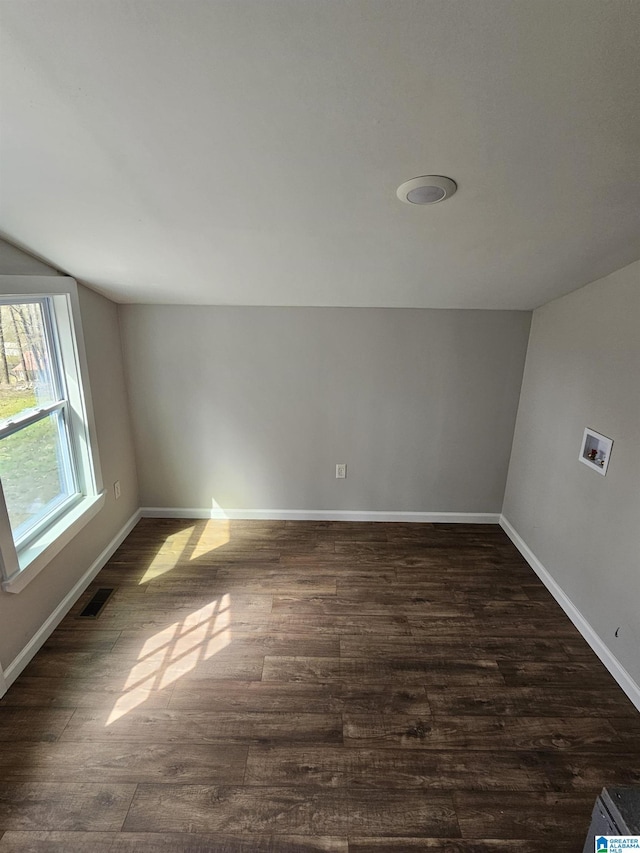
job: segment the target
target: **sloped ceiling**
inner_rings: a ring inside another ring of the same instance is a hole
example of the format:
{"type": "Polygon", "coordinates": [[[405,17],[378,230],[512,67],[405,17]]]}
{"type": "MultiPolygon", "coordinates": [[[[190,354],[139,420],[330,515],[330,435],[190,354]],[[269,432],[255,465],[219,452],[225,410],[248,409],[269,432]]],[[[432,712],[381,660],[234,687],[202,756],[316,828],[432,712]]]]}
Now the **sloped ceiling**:
{"type": "Polygon", "coordinates": [[[530,309],[640,258],[640,3],[621,0],[141,0],[2,0],[0,233],[117,301],[220,304],[446,307],[530,309]],[[458,194],[443,204],[420,208],[398,202],[394,191],[402,181],[423,174],[446,174],[459,182],[458,194]]]}

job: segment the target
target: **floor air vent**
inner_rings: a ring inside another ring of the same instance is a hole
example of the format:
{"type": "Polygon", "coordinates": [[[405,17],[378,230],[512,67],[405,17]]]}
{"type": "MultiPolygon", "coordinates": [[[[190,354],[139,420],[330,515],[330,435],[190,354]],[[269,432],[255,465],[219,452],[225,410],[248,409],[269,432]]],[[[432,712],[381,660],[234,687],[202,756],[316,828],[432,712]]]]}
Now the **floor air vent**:
{"type": "Polygon", "coordinates": [[[116,589],[113,588],[99,588],[83,610],[79,615],[79,618],[96,618],[100,613],[107,602],[116,589]]]}

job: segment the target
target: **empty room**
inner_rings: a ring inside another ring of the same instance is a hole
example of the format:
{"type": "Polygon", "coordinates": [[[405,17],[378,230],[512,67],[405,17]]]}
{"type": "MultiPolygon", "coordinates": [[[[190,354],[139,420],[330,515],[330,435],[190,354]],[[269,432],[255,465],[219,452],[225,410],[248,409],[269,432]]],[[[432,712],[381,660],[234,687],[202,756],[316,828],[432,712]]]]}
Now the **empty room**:
{"type": "Polygon", "coordinates": [[[636,849],[640,837],[640,3],[629,0],[0,0],[0,853],[538,853],[568,853],[636,849]]]}

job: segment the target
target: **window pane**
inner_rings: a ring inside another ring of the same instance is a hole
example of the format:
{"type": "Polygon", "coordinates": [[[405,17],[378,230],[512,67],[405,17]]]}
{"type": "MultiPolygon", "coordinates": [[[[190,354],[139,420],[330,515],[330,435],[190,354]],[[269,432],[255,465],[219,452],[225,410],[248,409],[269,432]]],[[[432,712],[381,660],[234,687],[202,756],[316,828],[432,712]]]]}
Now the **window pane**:
{"type": "Polygon", "coordinates": [[[56,380],[56,374],[48,340],[45,319],[45,302],[25,302],[0,305],[0,421],[9,419],[26,410],[53,402],[60,398],[56,380]]]}
{"type": "Polygon", "coordinates": [[[63,413],[55,412],[7,437],[0,440],[0,472],[10,523],[16,543],[26,536],[36,524],[72,495],[76,493],[69,453],[63,413]]]}

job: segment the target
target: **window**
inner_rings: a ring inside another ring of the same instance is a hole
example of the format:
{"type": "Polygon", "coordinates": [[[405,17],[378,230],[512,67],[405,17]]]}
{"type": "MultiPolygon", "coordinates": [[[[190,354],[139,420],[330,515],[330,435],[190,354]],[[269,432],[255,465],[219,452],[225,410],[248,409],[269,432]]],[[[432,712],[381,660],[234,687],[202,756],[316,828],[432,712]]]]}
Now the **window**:
{"type": "Polygon", "coordinates": [[[19,547],[35,535],[39,529],[80,495],[69,427],[69,405],[50,301],[47,297],[32,301],[0,300],[0,477],[15,546],[19,547]]]}
{"type": "MultiPolygon", "coordinates": [[[[74,330],[79,322],[75,281],[48,277],[37,282],[56,283],[56,293],[16,293],[0,296],[0,549],[5,590],[18,591],[53,558],[87,520],[95,514],[103,503],[86,383],[83,379],[84,351],[74,330]]],[[[24,290],[28,282],[21,277],[20,286],[24,290]]]]}

